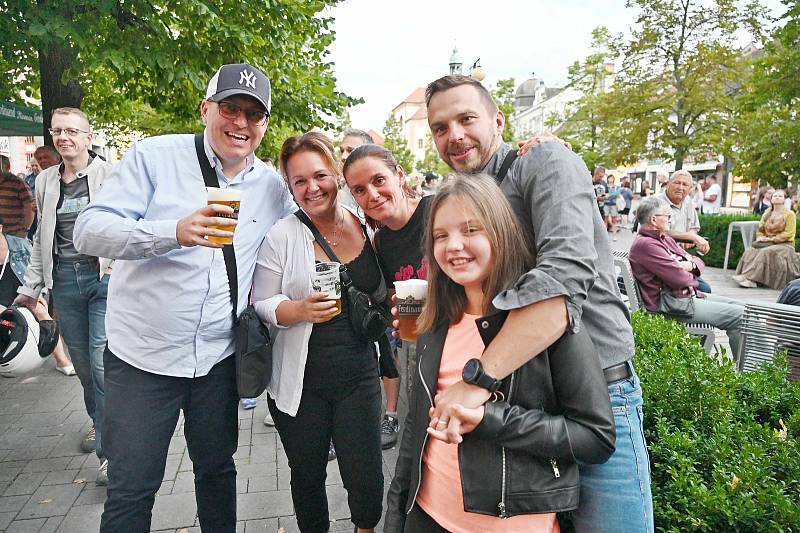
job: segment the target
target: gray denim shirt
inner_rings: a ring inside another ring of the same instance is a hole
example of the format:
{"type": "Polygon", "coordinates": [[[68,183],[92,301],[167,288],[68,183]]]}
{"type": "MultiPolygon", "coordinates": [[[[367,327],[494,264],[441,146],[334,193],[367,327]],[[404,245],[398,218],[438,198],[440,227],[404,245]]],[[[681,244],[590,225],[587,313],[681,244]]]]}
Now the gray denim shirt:
{"type": "MultiPolygon", "coordinates": [[[[620,296],[607,232],[598,212],[590,174],[582,159],[559,143],[548,142],[536,146],[525,155],[515,160],[501,185],[534,248],[537,265],[520,278],[514,287],[500,293],[492,302],[499,309],[508,310],[524,307],[536,302],[561,295],[565,296],[570,323],[569,330],[576,333],[583,324],[592,339],[604,369],[633,358],[634,343],[628,310],[620,296]]],[[[482,171],[493,176],[497,174],[507,153],[513,148],[503,143],[482,171]]]]}

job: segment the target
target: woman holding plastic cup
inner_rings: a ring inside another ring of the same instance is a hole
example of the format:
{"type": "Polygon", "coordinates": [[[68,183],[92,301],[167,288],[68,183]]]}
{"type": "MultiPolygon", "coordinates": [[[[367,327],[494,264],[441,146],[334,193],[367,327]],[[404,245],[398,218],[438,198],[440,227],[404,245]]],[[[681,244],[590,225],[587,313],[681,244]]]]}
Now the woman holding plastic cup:
{"type": "MultiPolygon", "coordinates": [[[[344,165],[343,174],[354,198],[364,213],[368,224],[376,230],[375,245],[388,288],[397,288],[394,283],[412,280],[425,280],[427,266],[422,247],[425,215],[432,196],[418,197],[407,184],[404,170],[397,163],[390,151],[380,145],[362,145],[351,153],[344,165]]],[[[416,293],[418,282],[409,284],[409,290],[416,293]]],[[[407,340],[414,340],[413,335],[401,335],[407,340]]]]}
{"type": "MultiPolygon", "coordinates": [[[[379,429],[381,399],[376,356],[373,344],[360,338],[350,324],[346,302],[341,302],[341,285],[336,283],[338,269],[315,240],[310,230],[294,215],[277,223],[267,236],[259,253],[253,285],[254,305],[261,319],[271,325],[274,334],[273,371],[268,393],[268,405],[289,461],[293,501],[300,531],[328,531],[329,518],[325,484],[329,443],[332,438],[337,450],[341,476],[348,495],[351,519],[359,531],[371,531],[381,518],[383,489],[379,429]]],[[[284,141],[280,156],[281,169],[296,201],[344,265],[357,288],[371,294],[380,284],[380,269],[365,228],[356,214],[338,202],[337,178],[340,168],[331,142],[321,133],[312,132],[284,141]]]]}

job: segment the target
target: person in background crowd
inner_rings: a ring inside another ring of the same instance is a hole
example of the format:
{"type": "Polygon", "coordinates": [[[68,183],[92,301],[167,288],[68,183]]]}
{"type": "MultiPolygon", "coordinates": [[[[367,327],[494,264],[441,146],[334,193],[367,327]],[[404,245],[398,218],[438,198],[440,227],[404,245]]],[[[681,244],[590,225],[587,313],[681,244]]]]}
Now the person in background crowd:
{"type": "Polygon", "coordinates": [[[503,382],[494,382],[498,400],[475,408],[458,407],[464,425],[456,446],[428,436],[442,433],[444,427],[428,428],[428,409],[434,393],[457,381],[465,364],[480,366],[479,354],[503,320],[491,302],[495,295],[514,285],[533,263],[523,232],[510,205],[493,178],[483,173],[451,177],[431,201],[425,229],[425,253],[431,259],[427,303],[419,321],[419,372],[415,372],[408,418],[393,480],[387,498],[386,533],[433,533],[442,531],[551,533],[558,530],[555,511],[565,511],[578,506],[579,481],[577,463],[603,463],[614,452],[614,420],[600,363],[587,332],[567,333],[503,382]]]}
{"type": "Polygon", "coordinates": [[[24,180],[9,172],[0,173],[0,222],[3,226],[6,234],[22,238],[26,238],[35,218],[36,204],[30,190],[24,180]]]}
{"type": "Polygon", "coordinates": [[[800,279],[796,279],[788,284],[781,292],[776,303],[791,305],[800,306],[800,279]]]}
{"type": "Polygon", "coordinates": [[[652,190],[649,182],[646,179],[642,181],[641,198],[645,198],[651,196],[652,194],[652,190]]]}
{"type": "MultiPolygon", "coordinates": [[[[672,213],[669,235],[678,242],[680,246],[686,249],[696,248],[699,253],[704,254],[709,253],[710,247],[708,241],[699,235],[700,225],[699,218],[688,197],[689,192],[693,189],[694,183],[691,173],[683,169],[674,172],[670,177],[663,191],[655,196],[669,205],[672,213]]],[[[701,278],[698,278],[699,290],[705,293],[710,293],[711,289],[708,283],[701,278]]]]}
{"type": "Polygon", "coordinates": [[[662,193],[668,181],[668,175],[662,172],[658,172],[656,176],[656,191],[654,194],[662,193]]]}
{"type": "Polygon", "coordinates": [[[4,155],[0,155],[0,172],[3,173],[10,173],[11,171],[11,166],[10,159],[6,156],[4,155]]]}
{"type": "MultiPolygon", "coordinates": [[[[268,390],[268,406],[287,456],[291,473],[291,493],[300,531],[312,533],[329,531],[328,503],[325,485],[327,457],[331,438],[336,446],[340,473],[347,492],[351,518],[358,532],[370,533],[381,518],[383,490],[382,458],[380,444],[381,397],[375,344],[365,339],[351,325],[347,295],[343,294],[339,305],[325,293],[313,292],[311,279],[316,262],[333,261],[315,239],[310,229],[295,215],[279,222],[268,234],[259,251],[253,285],[253,301],[258,316],[276,330],[273,352],[273,371],[268,390]]],[[[331,141],[322,133],[311,132],[285,140],[281,148],[280,167],[295,200],[346,268],[354,285],[366,294],[373,294],[382,282],[378,261],[366,229],[354,211],[342,206],[338,200],[338,180],[341,169],[331,141]]]]}
{"type": "Polygon", "coordinates": [[[50,132],[63,162],[43,170],[36,178],[36,201],[39,208],[39,228],[34,237],[31,261],[15,303],[33,310],[43,289],[49,290],[53,298],[53,307],[59,321],[61,333],[83,388],[85,406],[93,424],[79,446],[85,454],[94,451],[100,460],[96,481],[99,486],[108,483],[107,464],[103,447],[101,423],[104,417],[104,368],[102,356],[106,341],[105,322],[106,301],[111,261],[78,252],[73,239],[75,222],[79,214],[98,191],[112,166],[89,149],[93,136],[88,117],[78,108],[58,108],[52,114],[50,132]]]}
{"type": "MultiPolygon", "coordinates": [[[[0,255],[3,259],[0,275],[0,305],[4,308],[11,306],[17,295],[17,291],[24,281],[25,272],[30,262],[32,244],[26,239],[4,234],[2,225],[0,225],[0,255]]],[[[60,338],[52,353],[56,363],[56,370],[66,376],[72,376],[76,375],[74,367],[65,352],[60,338]]],[[[40,297],[33,313],[37,320],[53,320],[48,311],[48,305],[45,298],[40,297]]]]}
{"type": "Polygon", "coordinates": [[[758,189],[754,203],[753,210],[753,214],[762,215],[771,207],[771,201],[772,195],[775,189],[770,186],[763,186],[758,189]]]}
{"type": "Polygon", "coordinates": [[[622,211],[618,211],[620,215],[625,217],[625,223],[628,224],[633,200],[634,194],[631,188],[630,180],[626,175],[622,180],[621,184],[621,188],[620,195],[624,198],[625,202],[625,207],[622,211]]]}
{"type": "Polygon", "coordinates": [[[422,186],[422,190],[423,196],[429,196],[435,194],[436,192],[439,181],[439,177],[435,174],[431,172],[429,172],[424,175],[424,180],[422,186]]]}
{"type": "Polygon", "coordinates": [[[38,163],[34,158],[29,162],[27,166],[28,174],[23,178],[26,184],[29,188],[32,191],[30,192],[35,194],[35,182],[36,176],[42,171],[38,163]]]}
{"type": "Polygon", "coordinates": [[[607,187],[603,202],[603,214],[606,227],[611,233],[613,241],[617,242],[617,231],[619,219],[619,212],[616,203],[621,194],[621,187],[615,184],[615,176],[610,175],[607,180],[607,187]]]}
{"type": "MultiPolygon", "coordinates": [[[[496,308],[510,310],[507,320],[481,357],[484,376],[502,380],[558,339],[565,332],[586,328],[604,367],[608,393],[615,411],[617,451],[603,465],[580,465],[580,506],[572,515],[578,531],[617,531],[622,523],[630,531],[650,532],[654,529],[649,465],[642,423],[642,391],[633,366],[634,343],[627,308],[620,298],[608,237],[599,215],[593,212],[596,201],[588,170],[582,160],[559,142],[545,142],[511,161],[512,148],[501,140],[506,119],[484,86],[468,76],[446,76],[429,84],[426,93],[428,120],[433,139],[442,160],[459,173],[484,172],[502,180],[501,185],[535,251],[535,266],[522,276],[514,288],[505,291],[492,300],[496,308]],[[500,173],[507,156],[511,162],[505,176],[500,173]]],[[[430,424],[433,428],[443,422],[450,437],[459,432],[460,422],[455,405],[474,409],[488,401],[492,393],[483,387],[459,380],[436,395],[430,424]]]]}
{"type": "Polygon", "coordinates": [[[717,182],[717,178],[715,174],[707,176],[705,182],[707,186],[704,191],[704,198],[702,206],[702,214],[715,215],[720,214],[721,198],[722,195],[720,186],[717,182]]]}
{"type": "Polygon", "coordinates": [[[43,171],[57,164],[61,161],[61,157],[56,149],[48,145],[35,148],[34,157],[42,172],[43,171]]]}
{"type": "Polygon", "coordinates": [[[270,227],[297,209],[280,177],[255,156],[268,126],[272,100],[269,80],[261,70],[245,63],[223,65],[211,78],[198,112],[206,127],[201,135],[162,135],[138,141],[125,154],[102,189],[75,224],[76,247],[84,253],[117,258],[109,294],[108,345],[105,352],[107,413],[104,426],[110,483],[100,528],[101,533],[142,533],[150,531],[153,504],[163,478],[168,451],[182,410],[185,418],[184,433],[192,466],[200,530],[211,533],[234,533],[236,529],[236,466],[233,458],[238,442],[238,396],[235,375],[233,318],[247,307],[258,249],[270,227]],[[207,203],[207,192],[199,161],[208,162],[220,188],[242,191],[237,225],[232,207],[207,203]],[[233,238],[236,258],[238,302],[232,303],[222,244],[208,240],[208,236],[233,238]]]}
{"type": "Polygon", "coordinates": [[[594,170],[592,174],[592,181],[597,204],[601,217],[604,218],[604,211],[603,206],[606,196],[608,185],[605,179],[606,169],[604,166],[598,165],[594,170]]]}
{"type": "Polygon", "coordinates": [[[671,318],[688,323],[710,324],[727,331],[733,355],[738,354],[741,338],[740,329],[745,304],[728,298],[699,291],[697,279],[705,268],[703,261],[698,257],[690,255],[669,236],[669,224],[672,214],[670,206],[657,197],[642,200],[637,210],[637,219],[640,225],[639,234],[630,249],[629,258],[632,272],[639,285],[643,302],[647,310],[654,313],[661,312],[662,291],[670,291],[674,296],[693,299],[692,317],[682,317],[665,313],[671,318]]]}
{"type": "Polygon", "coordinates": [[[751,248],[745,251],[740,260],[733,278],[742,288],[753,288],[762,285],[779,290],[785,287],[788,282],[800,277],[800,260],[795,252],[796,216],[792,210],[786,209],[784,202],[786,195],[784,189],[775,189],[771,199],[772,205],[762,216],[757,231],[757,237],[751,248]]]}

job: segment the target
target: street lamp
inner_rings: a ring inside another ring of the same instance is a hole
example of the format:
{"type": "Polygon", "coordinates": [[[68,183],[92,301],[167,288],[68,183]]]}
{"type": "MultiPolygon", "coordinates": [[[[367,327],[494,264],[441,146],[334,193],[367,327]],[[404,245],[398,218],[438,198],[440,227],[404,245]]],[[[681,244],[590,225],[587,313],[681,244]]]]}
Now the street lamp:
{"type": "Polygon", "coordinates": [[[470,69],[470,77],[480,82],[484,80],[486,76],[485,70],[480,65],[480,57],[474,63],[470,69]]]}

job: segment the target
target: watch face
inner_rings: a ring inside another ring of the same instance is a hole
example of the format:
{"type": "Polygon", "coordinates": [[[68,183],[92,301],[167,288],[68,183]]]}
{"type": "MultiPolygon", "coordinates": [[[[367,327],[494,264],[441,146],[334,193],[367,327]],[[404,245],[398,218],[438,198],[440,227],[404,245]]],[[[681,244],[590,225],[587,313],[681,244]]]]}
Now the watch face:
{"type": "Polygon", "coordinates": [[[468,383],[473,383],[478,376],[480,368],[480,364],[479,360],[475,359],[470,359],[465,365],[463,369],[463,380],[468,383]]]}

